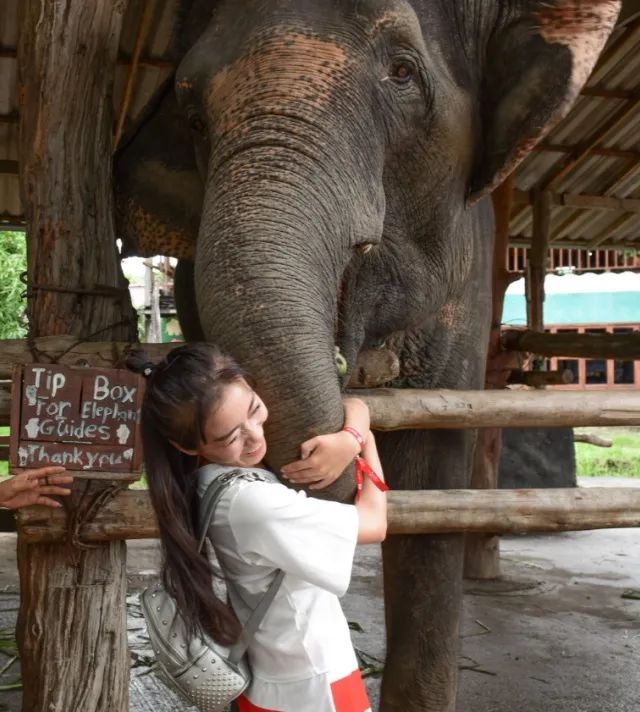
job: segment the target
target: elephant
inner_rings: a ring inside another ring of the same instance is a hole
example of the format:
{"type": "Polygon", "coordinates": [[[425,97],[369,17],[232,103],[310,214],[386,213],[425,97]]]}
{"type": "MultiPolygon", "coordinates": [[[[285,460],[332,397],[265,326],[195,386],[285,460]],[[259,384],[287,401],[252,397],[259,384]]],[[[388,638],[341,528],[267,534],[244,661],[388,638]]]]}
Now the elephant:
{"type": "MultiPolygon", "coordinates": [[[[253,375],[271,414],[268,424],[269,466],[275,470],[297,457],[297,445],[315,434],[339,430],[342,425],[341,393],[347,378],[336,375],[335,347],[353,369],[359,350],[385,346],[397,352],[402,367],[396,388],[483,388],[489,327],[494,219],[490,194],[571,107],[615,23],[620,3],[612,0],[197,0],[183,8],[187,21],[177,30],[175,79],[116,161],[117,230],[128,254],[172,254],[181,258],[178,306],[188,338],[205,337],[232,353],[253,375]]],[[[463,536],[390,536],[383,546],[387,655],[380,699],[383,712],[449,712],[455,709],[463,536]]],[[[472,431],[407,431],[380,434],[378,439],[385,474],[393,490],[468,487],[475,436],[472,431]]],[[[350,502],[355,490],[349,472],[321,495],[350,502]]]]}

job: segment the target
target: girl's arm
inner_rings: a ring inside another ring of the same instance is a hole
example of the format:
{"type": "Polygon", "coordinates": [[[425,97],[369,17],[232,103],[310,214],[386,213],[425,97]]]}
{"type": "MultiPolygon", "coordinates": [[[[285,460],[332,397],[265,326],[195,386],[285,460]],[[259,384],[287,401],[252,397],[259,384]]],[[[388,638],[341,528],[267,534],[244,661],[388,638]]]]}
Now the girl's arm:
{"type": "Polygon", "coordinates": [[[301,459],[283,467],[281,471],[284,478],[295,484],[308,484],[310,489],[321,489],[327,487],[341,475],[346,468],[362,450],[357,435],[361,436],[363,442],[366,443],[370,430],[370,421],[368,407],[359,399],[350,397],[343,400],[345,414],[344,427],[353,429],[355,433],[343,430],[339,432],[318,436],[304,442],[301,446],[301,459]]]}
{"type": "MultiPolygon", "coordinates": [[[[382,491],[365,475],[361,494],[355,504],[359,517],[358,544],[379,543],[385,539],[387,528],[387,508],[386,493],[382,491]]],[[[373,433],[369,432],[361,455],[384,483],[384,478],[375,440],[373,433]]]]}

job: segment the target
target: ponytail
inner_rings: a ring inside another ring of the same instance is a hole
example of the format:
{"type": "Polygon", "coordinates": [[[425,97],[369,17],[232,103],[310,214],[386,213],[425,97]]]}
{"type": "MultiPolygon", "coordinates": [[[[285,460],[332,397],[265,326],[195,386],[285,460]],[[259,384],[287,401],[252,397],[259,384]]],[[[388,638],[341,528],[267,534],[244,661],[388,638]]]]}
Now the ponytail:
{"type": "Polygon", "coordinates": [[[142,408],[141,426],[146,474],[152,503],[158,521],[163,558],[162,577],[166,589],[173,596],[191,635],[201,629],[222,645],[230,645],[238,639],[242,628],[232,609],[216,596],[213,589],[214,569],[205,552],[198,552],[198,535],[197,456],[188,455],[174,446],[171,440],[188,449],[194,449],[202,438],[203,424],[210,409],[216,405],[225,384],[245,377],[244,372],[229,358],[212,346],[204,344],[190,344],[173,350],[158,367],[151,364],[142,352],[132,352],[127,359],[127,367],[141,373],[148,371],[147,388],[142,408]],[[169,368],[180,356],[180,368],[169,368]]]}

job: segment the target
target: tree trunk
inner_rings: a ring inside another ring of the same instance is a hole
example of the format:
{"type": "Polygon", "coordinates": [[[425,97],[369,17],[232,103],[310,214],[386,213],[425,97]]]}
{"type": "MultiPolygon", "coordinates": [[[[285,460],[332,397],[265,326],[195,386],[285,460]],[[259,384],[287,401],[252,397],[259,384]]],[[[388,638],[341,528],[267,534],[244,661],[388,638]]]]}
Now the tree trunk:
{"type": "Polygon", "coordinates": [[[24,3],[19,48],[20,96],[21,188],[27,223],[28,293],[28,317],[32,336],[68,334],[89,337],[100,329],[101,340],[135,339],[135,320],[125,279],[122,273],[113,232],[113,208],[111,172],[112,84],[125,0],[86,3],[81,0],[29,0],[24,3]]]}
{"type": "MultiPolygon", "coordinates": [[[[20,76],[21,187],[27,222],[29,336],[71,335],[88,340],[136,340],[136,321],[118,258],[112,224],[111,149],[112,122],[112,86],[125,0],[86,3],[82,0],[27,0],[23,5],[18,59],[20,76]]],[[[111,542],[86,551],[69,545],[32,545],[19,540],[18,548],[21,596],[18,632],[24,683],[23,712],[122,712],[128,708],[128,661],[125,612],[126,608],[125,543],[111,542]]]]}

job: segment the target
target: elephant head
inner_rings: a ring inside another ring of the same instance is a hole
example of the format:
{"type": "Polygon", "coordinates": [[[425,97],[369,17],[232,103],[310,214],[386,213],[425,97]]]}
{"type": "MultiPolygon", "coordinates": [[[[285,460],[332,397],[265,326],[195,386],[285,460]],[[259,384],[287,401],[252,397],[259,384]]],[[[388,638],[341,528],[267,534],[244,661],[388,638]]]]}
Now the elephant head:
{"type": "MultiPolygon", "coordinates": [[[[176,97],[190,135],[180,134],[179,144],[191,140],[204,194],[195,261],[195,289],[205,337],[220,343],[253,372],[271,410],[270,463],[276,467],[295,456],[295,445],[313,434],[341,426],[340,383],[333,364],[336,344],[352,365],[359,349],[392,339],[401,346],[405,370],[421,385],[479,385],[488,311],[487,262],[492,240],[492,211],[484,198],[571,105],[614,23],[619,3],[612,0],[536,2],[514,1],[375,0],[322,2],[309,0],[210,1],[211,19],[179,64],[175,80],[176,97]]],[[[344,484],[329,494],[346,497],[352,489],[344,484]]]]}

